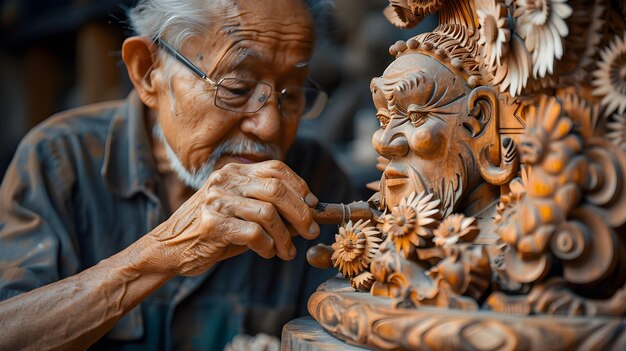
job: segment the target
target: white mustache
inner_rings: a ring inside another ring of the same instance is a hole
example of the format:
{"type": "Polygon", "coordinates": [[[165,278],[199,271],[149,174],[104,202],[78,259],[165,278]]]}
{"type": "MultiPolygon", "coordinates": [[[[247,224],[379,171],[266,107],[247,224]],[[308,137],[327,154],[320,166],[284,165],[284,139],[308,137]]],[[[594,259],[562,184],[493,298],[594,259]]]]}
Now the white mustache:
{"type": "Polygon", "coordinates": [[[154,126],[153,131],[153,135],[165,146],[168,159],[172,168],[176,173],[181,181],[188,186],[198,190],[202,187],[213,171],[216,163],[224,154],[236,156],[244,154],[263,154],[272,159],[280,159],[282,155],[281,149],[278,145],[270,144],[239,137],[226,140],[217,146],[203,165],[198,168],[187,169],[166,139],[158,121],[154,126]]]}

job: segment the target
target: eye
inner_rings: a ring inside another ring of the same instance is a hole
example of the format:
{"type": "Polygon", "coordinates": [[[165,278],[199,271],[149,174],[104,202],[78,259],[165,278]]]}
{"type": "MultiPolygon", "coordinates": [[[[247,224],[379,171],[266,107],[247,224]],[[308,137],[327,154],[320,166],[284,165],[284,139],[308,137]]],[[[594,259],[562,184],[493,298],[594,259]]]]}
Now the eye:
{"type": "Polygon", "coordinates": [[[254,91],[257,83],[253,81],[243,80],[232,78],[224,78],[218,86],[217,91],[217,98],[226,104],[232,107],[236,107],[241,106],[246,103],[254,91]]]}
{"type": "Polygon", "coordinates": [[[425,112],[409,112],[408,116],[411,122],[414,127],[418,127],[422,125],[426,120],[428,116],[429,115],[425,112]]]}
{"type": "Polygon", "coordinates": [[[304,109],[306,104],[306,98],[304,90],[300,88],[287,88],[282,91],[280,101],[281,106],[281,110],[284,116],[292,117],[300,115],[304,109]]]}

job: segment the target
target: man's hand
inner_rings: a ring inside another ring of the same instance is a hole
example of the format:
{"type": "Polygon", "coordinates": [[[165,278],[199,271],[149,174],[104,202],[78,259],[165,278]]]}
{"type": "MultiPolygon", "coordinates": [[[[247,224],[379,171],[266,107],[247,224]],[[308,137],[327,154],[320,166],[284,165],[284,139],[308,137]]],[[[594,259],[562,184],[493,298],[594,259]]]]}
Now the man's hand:
{"type": "Polygon", "coordinates": [[[175,274],[192,275],[201,273],[217,262],[244,252],[248,248],[265,258],[270,258],[276,255],[285,260],[292,259],[297,252],[290,237],[300,235],[308,239],[315,239],[319,234],[319,226],[313,220],[310,208],[315,206],[319,200],[310,192],[305,182],[283,163],[279,161],[267,161],[254,164],[229,164],[213,173],[203,187],[186,202],[165,222],[153,230],[147,237],[157,241],[154,245],[158,248],[147,261],[155,270],[166,269],[175,274]]]}

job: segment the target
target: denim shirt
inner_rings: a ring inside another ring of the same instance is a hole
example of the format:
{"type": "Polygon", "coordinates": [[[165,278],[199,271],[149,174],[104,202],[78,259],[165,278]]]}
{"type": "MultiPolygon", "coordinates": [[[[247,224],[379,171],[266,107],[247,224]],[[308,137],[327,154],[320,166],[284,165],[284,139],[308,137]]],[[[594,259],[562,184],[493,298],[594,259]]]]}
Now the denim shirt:
{"type": "MultiPolygon", "coordinates": [[[[33,129],[22,141],[0,187],[0,301],[71,276],[122,250],[169,217],[152,154],[144,118],[145,108],[134,91],[126,100],[96,104],[59,114],[33,129]]],[[[292,261],[284,262],[277,258],[266,260],[250,251],[217,264],[197,277],[174,277],[121,319],[109,333],[93,345],[92,349],[140,350],[151,349],[200,349],[221,350],[237,333],[254,334],[261,332],[279,335],[283,324],[296,317],[305,314],[307,298],[320,283],[332,276],[334,272],[317,270],[306,263],[305,252],[314,242],[294,238],[298,254],[292,261]]],[[[327,152],[312,140],[297,140],[284,161],[306,181],[313,193],[324,202],[350,201],[351,192],[347,179],[327,152]]],[[[330,243],[337,228],[331,226],[323,226],[319,241],[330,243]]]]}

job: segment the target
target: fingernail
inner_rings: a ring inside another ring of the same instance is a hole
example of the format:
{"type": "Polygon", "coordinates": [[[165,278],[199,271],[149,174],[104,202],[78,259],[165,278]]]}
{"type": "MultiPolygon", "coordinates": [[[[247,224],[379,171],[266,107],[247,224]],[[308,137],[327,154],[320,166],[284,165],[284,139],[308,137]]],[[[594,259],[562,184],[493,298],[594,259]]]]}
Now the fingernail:
{"type": "Polygon", "coordinates": [[[297,251],[295,247],[296,246],[292,246],[289,250],[289,254],[288,252],[290,258],[292,258],[296,256],[297,251]]]}
{"type": "Polygon", "coordinates": [[[319,201],[317,197],[311,193],[308,193],[304,199],[308,206],[313,207],[317,205],[319,201]]]}
{"type": "Polygon", "coordinates": [[[320,229],[318,224],[317,223],[313,221],[309,229],[309,232],[310,236],[317,236],[319,232],[320,229]]]}

